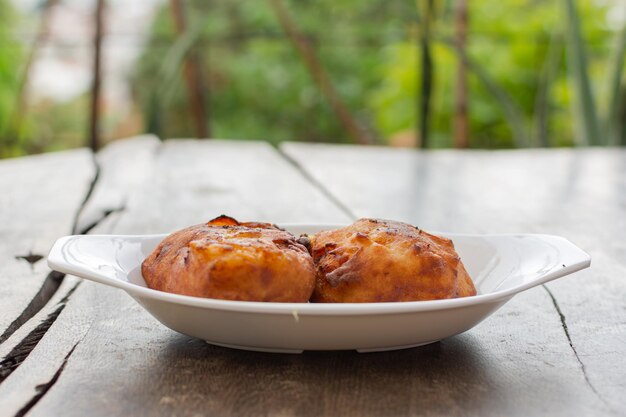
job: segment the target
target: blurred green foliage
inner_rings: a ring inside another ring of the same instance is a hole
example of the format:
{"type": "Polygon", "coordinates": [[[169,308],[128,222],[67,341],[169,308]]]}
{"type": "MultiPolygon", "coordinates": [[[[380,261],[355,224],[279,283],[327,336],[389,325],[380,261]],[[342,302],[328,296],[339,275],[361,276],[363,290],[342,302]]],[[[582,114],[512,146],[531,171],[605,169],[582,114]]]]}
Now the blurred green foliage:
{"type": "Polygon", "coordinates": [[[21,145],[15,127],[12,122],[15,110],[16,100],[20,78],[20,68],[19,64],[23,61],[23,54],[22,47],[14,37],[14,29],[17,17],[8,0],[0,0],[0,46],[0,91],[0,156],[11,156],[21,154],[21,145]]]}
{"type": "MultiPolygon", "coordinates": [[[[565,146],[618,143],[624,140],[625,97],[623,55],[626,33],[607,26],[608,3],[589,0],[469,0],[469,41],[465,51],[453,47],[455,0],[435,0],[437,12],[433,27],[432,48],[434,71],[429,143],[433,147],[453,147],[455,80],[458,62],[464,56],[468,61],[470,146],[477,148],[509,148],[525,146],[565,146]],[[581,99],[594,108],[601,126],[610,126],[611,138],[587,137],[585,121],[579,110],[581,99]],[[572,25],[566,14],[568,4],[574,5],[579,16],[585,17],[575,29],[581,37],[577,51],[571,48],[572,25]],[[572,51],[579,53],[579,70],[588,75],[590,97],[582,97],[584,78],[573,76],[572,51]]],[[[182,72],[184,59],[191,51],[201,57],[202,83],[209,104],[206,116],[214,138],[261,139],[276,143],[286,140],[345,142],[351,141],[285,30],[268,2],[234,2],[226,0],[185,0],[188,31],[183,37],[175,35],[169,4],[164,2],[153,21],[147,44],[129,81],[144,130],[166,137],[194,137],[194,125],[182,72]]],[[[415,143],[422,73],[419,57],[419,11],[414,1],[398,0],[338,1],[330,0],[283,0],[300,32],[304,34],[358,125],[381,144],[404,145],[415,143]]],[[[7,0],[0,0],[0,133],[0,157],[86,144],[86,95],[64,104],[45,102],[31,104],[27,121],[18,132],[12,131],[10,120],[26,48],[11,38],[16,22],[7,0]]],[[[107,114],[108,121],[120,119],[107,114]]]]}
{"type": "MultiPolygon", "coordinates": [[[[287,38],[267,2],[233,2],[221,0],[188,2],[189,31],[200,31],[193,46],[200,52],[210,96],[210,122],[214,137],[227,138],[265,139],[275,143],[284,140],[349,141],[336,118],[316,87],[294,47],[287,38]]],[[[364,100],[364,94],[378,84],[379,46],[402,39],[404,22],[415,14],[412,3],[374,1],[361,6],[356,2],[345,3],[321,0],[294,2],[289,4],[301,32],[305,32],[343,99],[367,129],[372,115],[364,100]]],[[[140,61],[133,84],[142,104],[150,130],[164,137],[193,136],[186,92],[180,72],[180,49],[187,45],[176,41],[168,8],[163,8],[155,19],[152,36],[140,61]],[[176,77],[169,76],[171,66],[178,70],[176,77]]]]}
{"type": "MultiPolygon", "coordinates": [[[[509,148],[519,146],[570,146],[576,144],[578,125],[573,110],[576,91],[568,77],[565,45],[566,21],[562,1],[508,0],[471,0],[470,5],[470,40],[466,53],[473,63],[469,76],[471,146],[485,148],[509,148]],[[518,121],[523,135],[516,144],[512,128],[511,111],[518,121]],[[502,98],[507,99],[511,112],[507,115],[502,98]],[[543,134],[537,132],[538,125],[545,125],[543,134]],[[550,59],[554,69],[546,68],[550,59]]],[[[349,140],[313,82],[303,63],[266,2],[237,3],[214,0],[188,2],[191,30],[198,30],[193,45],[201,53],[210,97],[210,121],[214,137],[261,139],[273,141],[297,140],[343,142],[349,140]]],[[[414,3],[403,1],[338,2],[286,1],[300,29],[312,43],[342,97],[358,118],[358,122],[385,143],[416,134],[417,102],[420,93],[417,33],[419,18],[414,3]]],[[[151,130],[165,137],[193,136],[186,94],[180,74],[162,81],[169,57],[185,55],[175,51],[176,45],[168,11],[165,7],[154,22],[152,37],[140,62],[135,82],[151,130]]],[[[452,1],[440,1],[433,52],[435,64],[431,142],[434,147],[452,147],[451,127],[453,122],[454,79],[459,53],[450,45],[453,29],[452,1]]],[[[612,32],[606,28],[607,8],[590,1],[579,1],[579,13],[585,17],[581,28],[592,64],[589,69],[593,82],[593,95],[601,102],[608,100],[608,93],[601,88],[608,60],[612,32]]]]}
{"type": "MultiPolygon", "coordinates": [[[[521,113],[528,143],[524,146],[540,145],[534,141],[536,133],[531,130],[537,116],[537,97],[551,41],[557,43],[556,52],[562,56],[559,61],[557,78],[550,80],[547,94],[549,117],[549,146],[573,146],[575,137],[571,111],[572,96],[566,71],[564,36],[565,26],[564,14],[559,2],[523,0],[471,0],[470,4],[470,40],[467,53],[492,81],[503,89],[521,113]]],[[[420,75],[417,65],[417,52],[414,42],[406,41],[386,48],[380,77],[383,81],[382,87],[373,92],[371,104],[378,128],[387,137],[399,131],[416,129],[412,106],[420,75]]],[[[516,146],[509,121],[504,113],[502,104],[476,76],[476,72],[470,71],[470,114],[472,146],[488,148],[508,148],[516,146]]],[[[433,135],[436,146],[452,146],[450,125],[453,117],[453,90],[455,63],[459,56],[451,46],[442,40],[449,39],[453,23],[448,10],[439,26],[441,40],[434,49],[436,67],[433,135]]],[[[605,28],[606,9],[588,2],[580,2],[580,13],[585,16],[585,38],[594,58],[595,79],[601,87],[602,69],[606,66],[608,32],[605,28]]]]}

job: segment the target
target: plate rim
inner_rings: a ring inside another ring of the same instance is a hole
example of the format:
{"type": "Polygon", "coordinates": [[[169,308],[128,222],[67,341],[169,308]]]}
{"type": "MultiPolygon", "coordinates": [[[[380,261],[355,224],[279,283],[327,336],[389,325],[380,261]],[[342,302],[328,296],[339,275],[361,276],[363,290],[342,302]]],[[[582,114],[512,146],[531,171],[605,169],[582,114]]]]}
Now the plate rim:
{"type": "MultiPolygon", "coordinates": [[[[103,276],[76,265],[69,265],[60,255],[62,248],[72,240],[84,238],[123,238],[145,239],[164,238],[169,234],[123,235],[98,234],[90,235],[75,235],[60,237],[54,244],[47,258],[49,267],[57,271],[124,290],[134,298],[142,298],[199,308],[226,311],[234,311],[242,313],[271,314],[282,314],[308,316],[347,315],[371,315],[409,313],[461,308],[481,304],[501,302],[531,288],[589,267],[591,263],[591,256],[564,237],[546,234],[512,233],[482,234],[442,232],[431,232],[449,237],[531,237],[559,239],[580,252],[581,260],[565,267],[540,276],[527,283],[502,290],[466,297],[450,299],[419,301],[362,303],[287,303],[225,300],[191,296],[165,292],[145,287],[129,282],[103,276]]],[[[289,228],[306,227],[334,227],[339,225],[297,223],[299,224],[282,224],[281,227],[289,228]]]]}

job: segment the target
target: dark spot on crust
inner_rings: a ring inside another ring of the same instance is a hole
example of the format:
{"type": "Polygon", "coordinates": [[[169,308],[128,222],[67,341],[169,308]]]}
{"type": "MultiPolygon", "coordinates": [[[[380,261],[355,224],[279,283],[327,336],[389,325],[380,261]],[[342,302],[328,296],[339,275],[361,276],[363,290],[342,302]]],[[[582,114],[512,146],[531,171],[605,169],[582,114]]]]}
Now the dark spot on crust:
{"type": "Polygon", "coordinates": [[[296,241],[293,239],[281,238],[283,239],[275,239],[271,241],[277,246],[282,249],[292,249],[296,245],[296,241]]]}
{"type": "Polygon", "coordinates": [[[416,254],[420,254],[421,253],[423,249],[421,245],[417,243],[413,245],[413,249],[416,254]]]}
{"type": "Polygon", "coordinates": [[[272,242],[278,246],[284,246],[289,244],[290,243],[290,239],[280,238],[278,239],[273,239],[272,242]]]}
{"type": "Polygon", "coordinates": [[[346,262],[341,266],[333,271],[326,274],[326,279],[328,283],[331,287],[335,288],[342,284],[355,283],[361,281],[361,276],[356,265],[350,265],[349,266],[350,262],[346,262]]]}
{"type": "Polygon", "coordinates": [[[312,250],[311,241],[308,235],[304,234],[302,234],[297,240],[297,242],[305,247],[310,254],[312,250]]]}
{"type": "Polygon", "coordinates": [[[283,250],[291,250],[303,253],[311,254],[311,246],[310,242],[306,245],[307,240],[302,237],[298,239],[293,238],[275,239],[271,241],[279,248],[283,250]]]}

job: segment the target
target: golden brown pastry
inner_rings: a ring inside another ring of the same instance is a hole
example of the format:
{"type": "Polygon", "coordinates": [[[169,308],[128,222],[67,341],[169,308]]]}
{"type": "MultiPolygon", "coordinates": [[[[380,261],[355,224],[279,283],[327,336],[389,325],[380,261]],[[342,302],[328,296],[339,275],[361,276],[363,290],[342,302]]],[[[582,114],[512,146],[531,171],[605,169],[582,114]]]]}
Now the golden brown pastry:
{"type": "Polygon", "coordinates": [[[351,302],[387,302],[429,300],[462,297],[476,295],[476,290],[455,249],[451,240],[429,234],[409,224],[393,221],[369,219],[361,219],[349,226],[335,230],[319,232],[311,238],[312,252],[317,272],[316,285],[311,301],[340,303],[351,302]]]}
{"type": "Polygon", "coordinates": [[[268,223],[240,223],[228,216],[221,216],[205,224],[197,225],[175,232],[164,239],[142,264],[142,274],[148,286],[158,290],[187,295],[231,300],[289,302],[307,302],[314,288],[315,272],[311,256],[303,245],[297,242],[293,235],[268,223]]]}

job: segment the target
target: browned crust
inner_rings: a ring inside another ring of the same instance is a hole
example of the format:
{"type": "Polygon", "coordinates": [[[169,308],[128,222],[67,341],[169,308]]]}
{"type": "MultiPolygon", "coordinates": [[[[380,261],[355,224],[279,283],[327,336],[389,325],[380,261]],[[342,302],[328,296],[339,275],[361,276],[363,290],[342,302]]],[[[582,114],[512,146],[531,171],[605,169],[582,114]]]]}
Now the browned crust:
{"type": "Polygon", "coordinates": [[[250,301],[307,302],[314,288],[315,274],[312,260],[306,248],[295,240],[294,236],[269,223],[241,223],[230,217],[222,215],[205,224],[196,225],[173,233],[164,239],[142,264],[143,277],[150,288],[179,294],[220,299],[250,301]]]}
{"type": "Polygon", "coordinates": [[[476,295],[476,290],[457,253],[451,240],[427,233],[409,224],[394,221],[370,219],[361,219],[349,226],[335,230],[319,232],[311,240],[313,257],[316,268],[316,285],[311,302],[381,302],[430,300],[462,297],[476,295]]]}

